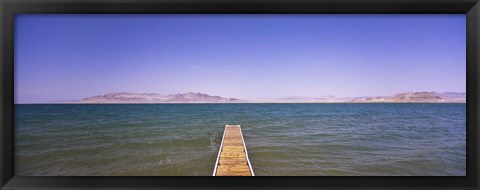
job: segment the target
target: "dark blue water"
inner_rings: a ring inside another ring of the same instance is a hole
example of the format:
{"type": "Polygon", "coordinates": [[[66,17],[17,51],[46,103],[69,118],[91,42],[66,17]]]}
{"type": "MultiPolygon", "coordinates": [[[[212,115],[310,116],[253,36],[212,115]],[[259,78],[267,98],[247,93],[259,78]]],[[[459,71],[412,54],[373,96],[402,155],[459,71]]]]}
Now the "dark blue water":
{"type": "Polygon", "coordinates": [[[466,111],[465,104],[159,104],[137,105],[15,105],[15,175],[43,175],[52,176],[75,175],[124,175],[147,176],[182,175],[192,176],[212,174],[221,140],[225,124],[240,124],[242,128],[252,167],[256,175],[337,176],[393,175],[408,176],[446,176],[466,174],[466,111]]]}

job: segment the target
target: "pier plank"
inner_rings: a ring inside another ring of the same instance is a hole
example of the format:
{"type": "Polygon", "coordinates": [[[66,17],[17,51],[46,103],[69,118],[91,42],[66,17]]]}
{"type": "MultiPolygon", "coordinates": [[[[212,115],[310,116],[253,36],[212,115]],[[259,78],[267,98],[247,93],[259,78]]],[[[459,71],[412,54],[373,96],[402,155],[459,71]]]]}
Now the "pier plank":
{"type": "Polygon", "coordinates": [[[254,176],[254,174],[249,161],[248,156],[244,142],[243,136],[239,125],[226,125],[222,142],[219,152],[216,165],[214,171],[214,176],[254,176]]]}

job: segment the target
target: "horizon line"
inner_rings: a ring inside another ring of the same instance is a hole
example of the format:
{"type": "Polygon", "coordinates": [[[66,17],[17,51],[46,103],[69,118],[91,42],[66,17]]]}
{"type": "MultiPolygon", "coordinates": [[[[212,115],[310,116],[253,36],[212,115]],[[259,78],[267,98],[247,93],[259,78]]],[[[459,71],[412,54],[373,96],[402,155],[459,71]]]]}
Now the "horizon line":
{"type": "MultiPolygon", "coordinates": [[[[371,97],[386,97],[404,93],[456,93],[465,94],[466,97],[466,92],[444,91],[445,92],[429,91],[410,91],[406,92],[400,92],[394,93],[390,95],[370,95],[356,96],[342,97],[338,97],[334,95],[310,96],[300,96],[296,95],[286,96],[280,98],[232,98],[240,101],[247,101],[245,102],[204,102],[207,103],[332,103],[336,100],[330,100],[330,102],[323,100],[285,100],[285,98],[297,97],[300,98],[324,98],[327,96],[339,99],[349,99],[371,97]],[[280,101],[289,101],[287,102],[278,102],[280,101]]],[[[180,93],[176,93],[164,94],[153,92],[111,92],[99,95],[91,96],[77,100],[54,101],[46,102],[14,102],[14,104],[90,104],[88,103],[80,103],[84,99],[89,98],[97,96],[103,96],[109,94],[119,93],[134,94],[150,94],[167,95],[186,94],[190,93],[199,94],[204,94],[210,96],[218,96],[224,98],[231,98],[233,97],[225,97],[218,95],[211,95],[207,93],[197,92],[191,92],[180,93]]],[[[137,104],[152,104],[181,103],[203,103],[201,102],[163,102],[141,103],[137,104]]],[[[107,104],[136,104],[138,103],[104,103],[107,104]]],[[[91,103],[94,104],[100,104],[98,103],[91,103]]]]}

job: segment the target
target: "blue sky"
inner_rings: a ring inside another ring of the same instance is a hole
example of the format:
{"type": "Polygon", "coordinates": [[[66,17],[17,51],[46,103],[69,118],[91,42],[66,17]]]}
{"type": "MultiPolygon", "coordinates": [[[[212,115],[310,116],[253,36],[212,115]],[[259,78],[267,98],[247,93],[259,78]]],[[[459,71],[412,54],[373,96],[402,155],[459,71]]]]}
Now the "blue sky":
{"type": "Polygon", "coordinates": [[[72,100],[113,92],[149,92],[165,94],[192,92],[199,92],[226,97],[245,98],[278,98],[290,96],[316,96],[333,95],[340,97],[387,95],[409,91],[466,92],[466,20],[464,14],[450,15],[17,15],[15,23],[15,102],[46,102],[72,100]]]}

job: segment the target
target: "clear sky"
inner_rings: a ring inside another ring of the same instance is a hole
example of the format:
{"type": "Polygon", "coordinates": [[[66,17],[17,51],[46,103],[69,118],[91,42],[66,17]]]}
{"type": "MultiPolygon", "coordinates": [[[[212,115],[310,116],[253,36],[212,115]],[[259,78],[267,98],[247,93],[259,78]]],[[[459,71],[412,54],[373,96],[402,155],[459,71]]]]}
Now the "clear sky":
{"type": "Polygon", "coordinates": [[[316,96],[333,95],[339,97],[386,95],[409,91],[466,92],[466,20],[464,14],[450,15],[17,15],[15,26],[15,102],[47,102],[73,100],[113,92],[142,92],[166,94],[192,92],[199,92],[233,98],[278,98],[290,96],[316,96]]]}

